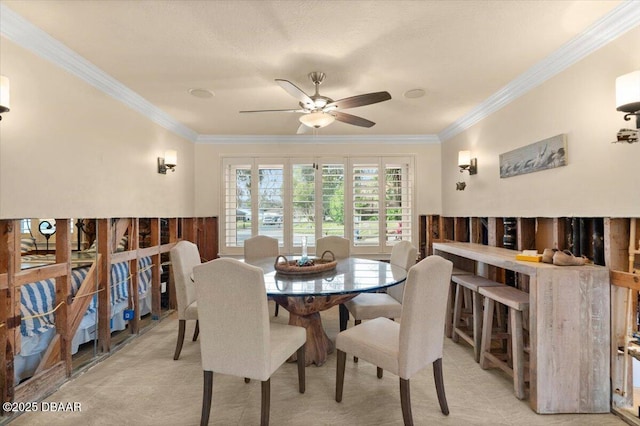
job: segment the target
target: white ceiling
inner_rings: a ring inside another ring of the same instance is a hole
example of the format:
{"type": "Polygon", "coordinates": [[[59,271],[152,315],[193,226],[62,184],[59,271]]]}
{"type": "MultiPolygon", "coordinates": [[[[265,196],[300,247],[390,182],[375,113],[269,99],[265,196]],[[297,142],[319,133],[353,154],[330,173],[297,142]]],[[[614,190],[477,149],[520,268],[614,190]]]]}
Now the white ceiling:
{"type": "Polygon", "coordinates": [[[239,110],[296,108],[298,102],[273,81],[277,78],[289,80],[311,95],[314,87],[306,75],[312,71],[323,71],[328,75],[319,93],[334,99],[383,90],[389,91],[393,100],[345,111],[378,123],[368,129],[337,122],[319,131],[319,135],[440,135],[492,96],[590,28],[597,20],[621,7],[621,1],[296,1],[116,1],[6,1],[0,2],[184,125],[200,135],[295,135],[299,114],[276,113],[240,114],[239,110]],[[199,99],[188,94],[189,88],[206,88],[216,93],[211,99],[199,99]],[[425,97],[407,100],[402,93],[415,88],[425,89],[425,97]]]}

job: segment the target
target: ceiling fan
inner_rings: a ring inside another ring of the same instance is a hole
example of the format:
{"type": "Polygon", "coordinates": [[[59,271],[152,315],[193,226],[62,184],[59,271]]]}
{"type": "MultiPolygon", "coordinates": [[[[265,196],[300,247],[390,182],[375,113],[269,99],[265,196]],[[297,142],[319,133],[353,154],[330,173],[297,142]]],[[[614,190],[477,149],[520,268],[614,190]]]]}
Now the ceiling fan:
{"type": "Polygon", "coordinates": [[[385,91],[369,93],[336,100],[319,94],[319,85],[325,80],[325,72],[310,72],[309,76],[315,87],[315,94],[310,96],[288,80],[280,79],[275,80],[285,91],[298,100],[300,108],[294,109],[260,110],[242,111],[239,113],[276,112],[303,113],[300,119],[301,125],[298,130],[298,134],[302,133],[308,128],[319,128],[327,126],[335,120],[349,124],[369,128],[376,124],[364,118],[342,112],[341,110],[373,104],[391,99],[391,95],[385,91]]]}

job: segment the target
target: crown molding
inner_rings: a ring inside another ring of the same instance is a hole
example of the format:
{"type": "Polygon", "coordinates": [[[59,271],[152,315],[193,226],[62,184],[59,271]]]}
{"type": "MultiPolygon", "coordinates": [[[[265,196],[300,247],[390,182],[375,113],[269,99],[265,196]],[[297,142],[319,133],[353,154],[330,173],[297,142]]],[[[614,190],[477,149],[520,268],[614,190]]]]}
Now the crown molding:
{"type": "Polygon", "coordinates": [[[191,141],[196,141],[197,133],[184,125],[127,87],[75,52],[4,5],[0,3],[0,34],[13,42],[62,68],[119,101],[147,117],[154,122],[172,132],[191,141]]]}
{"type": "Polygon", "coordinates": [[[357,144],[385,144],[389,143],[408,144],[440,144],[439,136],[435,135],[363,135],[344,136],[324,135],[217,135],[199,135],[195,142],[199,144],[245,144],[268,143],[291,144],[338,144],[342,143],[357,144]]]}
{"type": "Polygon", "coordinates": [[[618,37],[628,31],[640,25],[640,1],[629,0],[624,2],[609,13],[598,20],[583,32],[503,87],[439,133],[439,139],[443,142],[468,129],[472,126],[544,82],[618,37]]]}

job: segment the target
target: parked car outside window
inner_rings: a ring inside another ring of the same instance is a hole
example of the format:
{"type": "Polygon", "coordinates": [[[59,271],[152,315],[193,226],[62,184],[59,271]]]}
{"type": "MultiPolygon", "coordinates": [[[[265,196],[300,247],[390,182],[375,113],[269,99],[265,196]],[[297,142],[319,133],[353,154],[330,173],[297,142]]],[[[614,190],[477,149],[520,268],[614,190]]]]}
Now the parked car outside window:
{"type": "Polygon", "coordinates": [[[283,218],[282,213],[278,212],[272,212],[268,211],[263,213],[262,221],[263,225],[273,225],[282,224],[283,222],[283,218]]]}
{"type": "Polygon", "coordinates": [[[236,209],[236,221],[239,222],[250,222],[251,220],[251,213],[249,210],[241,209],[236,209]]]}

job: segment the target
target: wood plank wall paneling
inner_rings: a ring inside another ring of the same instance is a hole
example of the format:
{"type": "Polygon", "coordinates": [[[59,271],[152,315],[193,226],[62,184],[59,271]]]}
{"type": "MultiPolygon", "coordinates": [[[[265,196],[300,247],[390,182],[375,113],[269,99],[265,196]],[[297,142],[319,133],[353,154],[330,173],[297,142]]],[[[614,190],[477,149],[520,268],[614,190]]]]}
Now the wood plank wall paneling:
{"type": "MultiPolygon", "coordinates": [[[[629,407],[633,405],[633,376],[632,361],[630,357],[620,356],[617,348],[624,347],[629,321],[635,320],[635,312],[633,308],[637,300],[637,292],[625,287],[614,285],[611,289],[611,304],[612,308],[611,325],[611,337],[612,341],[611,350],[611,373],[612,401],[613,407],[629,407]],[[631,307],[631,311],[627,313],[627,306],[631,307]],[[628,304],[630,298],[633,300],[628,304]]],[[[605,237],[605,262],[612,270],[627,271],[630,224],[630,219],[610,218],[604,218],[605,237]]],[[[616,275],[612,273],[612,284],[623,284],[617,282],[616,275]]]]}
{"type": "MultiPolygon", "coordinates": [[[[85,223],[96,227],[97,259],[86,278],[90,283],[81,287],[82,301],[71,299],[71,270],[73,263],[71,256],[71,223],[69,219],[56,219],[56,256],[55,263],[35,267],[21,271],[20,234],[20,220],[0,220],[0,384],[0,400],[21,402],[38,400],[59,386],[71,373],[71,340],[91,298],[94,279],[98,281],[98,348],[103,353],[111,352],[110,309],[111,278],[111,264],[129,261],[132,279],[130,307],[135,307],[134,320],[130,322],[130,329],[134,334],[139,331],[139,296],[137,291],[139,266],[138,258],[152,256],[152,319],[157,320],[161,316],[160,289],[160,272],[162,256],[169,260],[169,251],[175,243],[186,236],[201,247],[200,251],[217,257],[217,218],[173,218],[162,221],[158,218],[150,219],[152,231],[150,239],[153,243],[152,247],[140,248],[140,220],[136,218],[113,219],[104,218],[92,220],[84,219],[85,223]],[[50,278],[55,279],[56,313],[55,317],[57,333],[32,378],[17,386],[13,381],[13,371],[14,355],[20,351],[20,324],[19,320],[20,306],[20,286],[50,278]],[[129,235],[127,251],[115,253],[117,244],[125,234],[129,235]],[[166,224],[166,229],[161,230],[161,224],[166,224]]],[[[169,287],[170,295],[176,293],[169,287]]]]}
{"type": "Polygon", "coordinates": [[[537,218],[536,223],[535,242],[535,246],[539,253],[543,252],[545,248],[558,248],[558,242],[554,233],[554,220],[551,218],[537,218]]]}
{"type": "Polygon", "coordinates": [[[208,261],[218,258],[219,249],[218,244],[218,235],[217,231],[218,227],[218,223],[217,218],[200,218],[202,233],[202,239],[199,240],[199,246],[203,247],[203,258],[208,261]]]}
{"type": "Polygon", "coordinates": [[[426,256],[433,255],[432,245],[434,241],[441,241],[442,237],[440,226],[439,216],[432,215],[428,215],[426,219],[426,256]]]}
{"type": "MultiPolygon", "coordinates": [[[[103,260],[99,267],[98,276],[99,285],[98,290],[98,304],[104,308],[98,311],[98,324],[110,324],[111,312],[110,299],[111,290],[110,281],[112,236],[113,236],[111,219],[98,219],[97,228],[98,226],[97,239],[97,252],[102,255],[103,260]]],[[[111,335],[110,328],[103,327],[99,327],[98,333],[98,347],[100,352],[110,352],[111,348],[111,335]]]]}
{"type": "MultiPolygon", "coordinates": [[[[139,302],[139,269],[138,256],[129,261],[130,275],[131,276],[129,296],[129,304],[128,309],[135,311],[133,317],[129,322],[129,330],[131,334],[138,334],[139,332],[140,323],[139,302]]],[[[137,253],[139,246],[139,222],[137,218],[133,218],[126,221],[128,225],[127,229],[129,236],[127,243],[128,243],[128,250],[137,253]]],[[[152,245],[155,245],[152,240],[152,245]]],[[[115,241],[121,241],[119,239],[115,241]]]]}
{"type": "Polygon", "coordinates": [[[1,402],[13,401],[13,371],[12,369],[14,348],[10,336],[12,332],[7,326],[8,319],[12,317],[12,294],[14,274],[10,273],[11,269],[11,262],[14,260],[12,238],[13,240],[13,225],[11,221],[3,220],[0,223],[0,273],[3,277],[2,281],[7,286],[0,291],[0,324],[4,324],[0,329],[0,396],[1,402]]]}
{"type": "Polygon", "coordinates": [[[15,402],[39,401],[55,390],[67,379],[65,362],[58,362],[51,367],[35,375],[30,379],[16,386],[15,391],[15,402]]]}
{"type": "Polygon", "coordinates": [[[536,218],[517,218],[517,246],[519,251],[526,250],[536,249],[536,218]]]}
{"type": "Polygon", "coordinates": [[[467,242],[469,241],[469,218],[462,218],[458,217],[454,219],[454,241],[467,242]]]}
{"type": "Polygon", "coordinates": [[[56,219],[56,264],[65,264],[65,275],[56,278],[56,302],[54,306],[56,318],[56,332],[60,342],[59,359],[64,363],[67,376],[71,374],[72,369],[70,343],[73,336],[69,336],[68,304],[70,303],[69,296],[71,293],[71,256],[70,219],[56,219]]]}
{"type": "MultiPolygon", "coordinates": [[[[152,297],[152,318],[155,320],[159,320],[161,313],[161,305],[160,301],[161,293],[159,268],[154,268],[152,271],[152,281],[151,285],[152,297]]],[[[161,237],[160,220],[156,218],[151,220],[151,246],[159,246],[161,243],[161,237]]],[[[160,265],[160,252],[151,256],[153,266],[154,265],[160,265]]]]}
{"type": "Polygon", "coordinates": [[[470,218],[470,229],[469,233],[470,235],[469,242],[481,244],[482,242],[482,219],[478,217],[470,218]]]}
{"type": "MultiPolygon", "coordinates": [[[[502,218],[489,217],[488,220],[488,245],[495,247],[503,247],[504,225],[502,218]]],[[[491,265],[487,265],[486,270],[487,278],[491,280],[504,283],[505,281],[504,271],[491,265]]]]}
{"type": "MultiPolygon", "coordinates": [[[[173,268],[169,268],[169,282],[165,285],[167,285],[167,290],[169,293],[169,309],[177,309],[177,300],[175,287],[175,283],[173,275],[173,268]]],[[[173,218],[169,220],[168,229],[169,227],[169,243],[176,243],[178,240],[178,219],[173,218]]]]}

